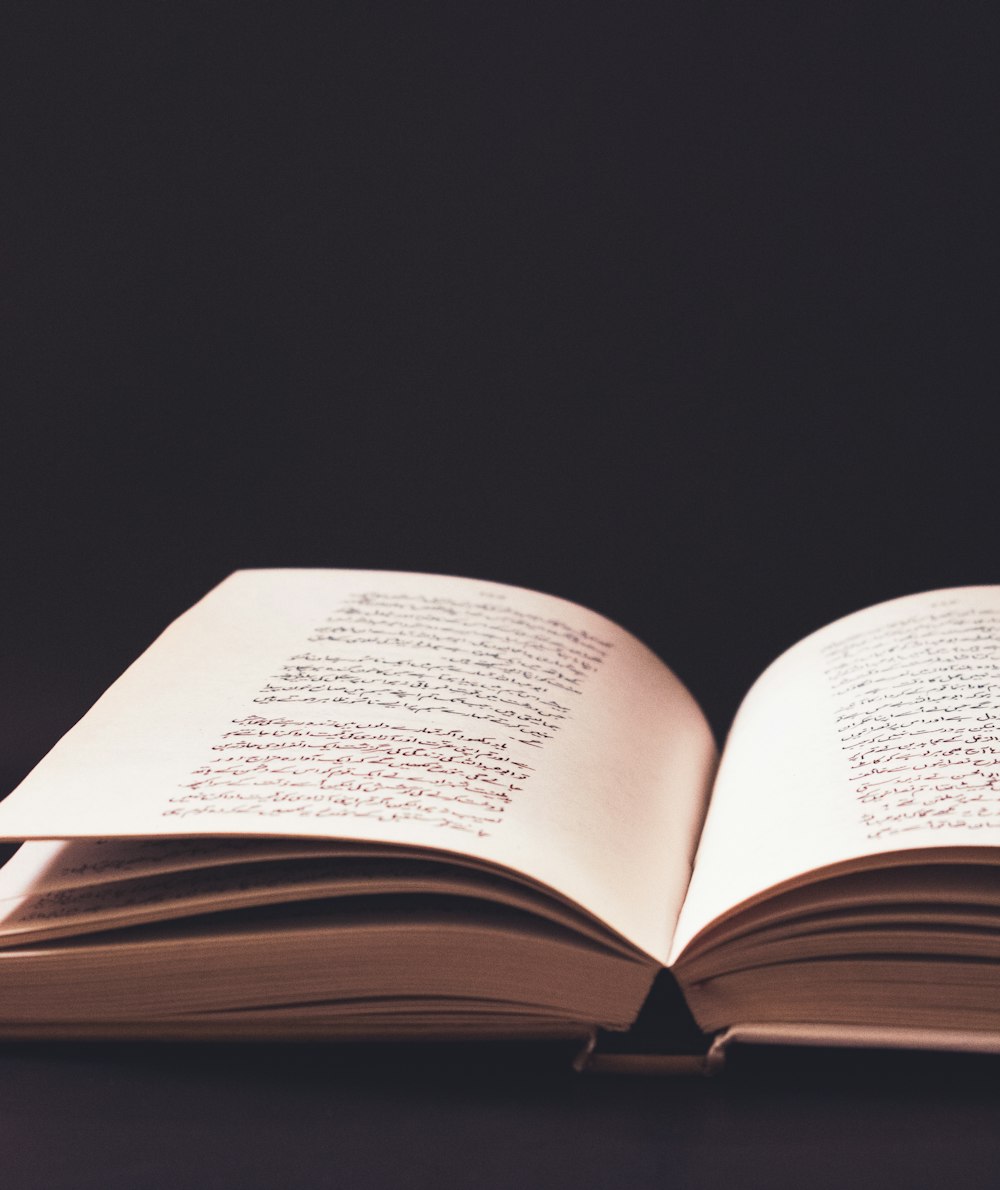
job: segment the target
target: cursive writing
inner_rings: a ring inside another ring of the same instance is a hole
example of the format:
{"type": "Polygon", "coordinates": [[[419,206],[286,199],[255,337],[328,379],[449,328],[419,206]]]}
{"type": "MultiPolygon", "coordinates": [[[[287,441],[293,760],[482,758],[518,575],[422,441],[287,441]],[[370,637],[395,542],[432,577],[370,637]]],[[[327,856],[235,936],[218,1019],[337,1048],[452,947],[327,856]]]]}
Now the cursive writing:
{"type": "Polygon", "coordinates": [[[850,770],[850,780],[870,839],[887,838],[918,829],[983,828],[1000,827],[1000,613],[991,609],[974,609],[941,599],[931,612],[917,613],[828,644],[823,650],[826,676],[836,701],[836,727],[850,770]]]}
{"type": "Polygon", "coordinates": [[[270,674],[252,700],[259,712],[234,719],[211,748],[212,757],[192,773],[164,813],[171,818],[238,814],[290,819],[366,819],[384,823],[416,823],[483,836],[490,833],[534,770],[531,759],[570,717],[588,679],[602,664],[612,644],[562,620],[509,607],[505,595],[490,593],[467,599],[369,591],[351,595],[303,640],[303,646],[270,674]]]}

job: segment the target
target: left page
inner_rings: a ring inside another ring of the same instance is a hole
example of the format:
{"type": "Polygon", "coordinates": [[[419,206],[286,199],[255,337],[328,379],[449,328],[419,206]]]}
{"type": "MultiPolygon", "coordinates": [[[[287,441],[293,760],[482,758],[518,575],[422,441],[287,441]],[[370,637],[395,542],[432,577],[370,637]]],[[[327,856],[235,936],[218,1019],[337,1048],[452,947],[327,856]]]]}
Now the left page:
{"type": "Polygon", "coordinates": [[[0,837],[8,839],[235,836],[357,840],[439,850],[514,869],[583,907],[648,955],[665,962],[687,882],[716,757],[710,730],[692,698],[667,667],[633,637],[603,617],[555,597],[477,580],[373,571],[263,570],[237,572],[171,625],[0,806],[0,837]]]}

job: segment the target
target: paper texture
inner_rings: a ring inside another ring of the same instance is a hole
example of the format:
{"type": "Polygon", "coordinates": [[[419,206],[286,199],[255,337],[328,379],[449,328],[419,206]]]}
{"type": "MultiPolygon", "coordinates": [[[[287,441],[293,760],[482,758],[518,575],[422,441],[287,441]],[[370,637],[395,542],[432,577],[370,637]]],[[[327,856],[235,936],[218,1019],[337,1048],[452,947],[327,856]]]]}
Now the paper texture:
{"type": "Polygon", "coordinates": [[[646,648],[610,621],[560,599],[491,583],[385,571],[238,571],[173,624],[0,807],[0,836],[12,839],[240,834],[366,840],[460,853],[510,867],[576,901],[648,954],[663,962],[685,887],[715,755],[710,731],[688,692],[646,648]]]}

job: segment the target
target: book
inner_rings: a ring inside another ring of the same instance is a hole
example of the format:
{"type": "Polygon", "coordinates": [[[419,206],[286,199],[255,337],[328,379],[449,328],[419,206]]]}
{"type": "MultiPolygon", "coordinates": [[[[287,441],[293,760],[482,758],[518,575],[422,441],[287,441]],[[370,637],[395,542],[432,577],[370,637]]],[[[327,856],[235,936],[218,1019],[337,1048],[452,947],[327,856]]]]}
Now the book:
{"type": "Polygon", "coordinates": [[[796,644],[767,669],[745,697],[720,756],[704,714],[668,666],[619,625],[566,600],[501,584],[443,576],[348,570],[242,570],[230,576],[169,627],[0,805],[0,837],[21,845],[0,872],[0,1038],[582,1039],[596,1066],[671,1068],[671,1042],[689,1011],[711,1062],[735,1039],[784,1043],[913,1046],[1000,1051],[1000,587],[971,587],[906,596],[847,616],[796,644]],[[684,998],[654,993],[670,979],[684,998]]]}

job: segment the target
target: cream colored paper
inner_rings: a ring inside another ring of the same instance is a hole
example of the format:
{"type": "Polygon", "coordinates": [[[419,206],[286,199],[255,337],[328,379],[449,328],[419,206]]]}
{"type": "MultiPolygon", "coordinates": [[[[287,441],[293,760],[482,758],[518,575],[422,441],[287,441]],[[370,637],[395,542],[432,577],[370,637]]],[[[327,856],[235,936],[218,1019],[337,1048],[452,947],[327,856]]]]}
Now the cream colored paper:
{"type": "Polygon", "coordinates": [[[235,835],[357,839],[457,852],[514,868],[577,902],[653,957],[664,961],[685,887],[715,755],[708,727],[690,696],[661,662],[626,632],[596,614],[554,597],[473,580],[383,572],[277,570],[237,572],[175,622],[0,806],[0,837],[22,839],[235,835]]]}
{"type": "Polygon", "coordinates": [[[725,747],[697,857],[695,872],[678,926],[671,963],[702,928],[726,910],[772,886],[823,866],[884,853],[938,847],[992,847],[1000,844],[1000,587],[973,587],[908,596],[863,610],[814,633],[779,658],[755,684],[741,707],[725,747]]]}

